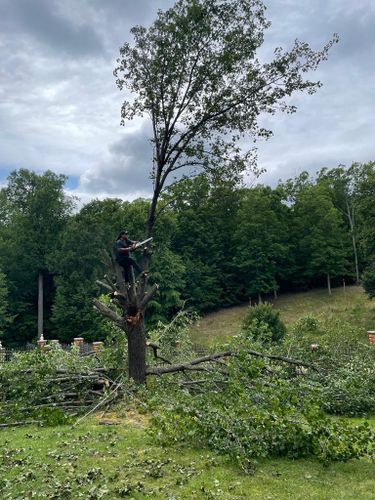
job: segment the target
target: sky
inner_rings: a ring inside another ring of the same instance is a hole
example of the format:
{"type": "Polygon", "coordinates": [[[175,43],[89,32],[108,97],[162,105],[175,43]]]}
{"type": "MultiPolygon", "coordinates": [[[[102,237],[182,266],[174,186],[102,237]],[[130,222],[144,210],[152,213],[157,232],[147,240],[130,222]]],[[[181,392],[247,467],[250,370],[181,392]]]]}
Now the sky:
{"type": "MultiPolygon", "coordinates": [[[[165,9],[173,4],[173,0],[0,0],[0,185],[4,185],[10,172],[21,167],[41,173],[48,169],[68,176],[67,192],[79,197],[81,204],[95,198],[117,197],[130,200],[150,195],[151,185],[149,174],[153,153],[148,140],[150,129],[148,122],[139,119],[120,127],[120,108],[125,96],[116,86],[112,73],[121,47],[125,41],[131,41],[129,30],[134,25],[149,25],[155,17],[158,8],[165,9]]],[[[375,0],[264,0],[272,27],[266,33],[262,53],[265,58],[278,46],[289,49],[296,38],[310,43],[313,49],[319,49],[337,32],[341,41],[332,48],[329,58],[310,79],[319,79],[324,85],[315,95],[300,94],[291,100],[299,108],[295,115],[280,114],[262,117],[262,123],[273,130],[274,136],[269,140],[258,143],[258,166],[267,170],[258,181],[272,186],[305,170],[314,173],[321,168],[374,160],[375,116],[375,0]]]]}

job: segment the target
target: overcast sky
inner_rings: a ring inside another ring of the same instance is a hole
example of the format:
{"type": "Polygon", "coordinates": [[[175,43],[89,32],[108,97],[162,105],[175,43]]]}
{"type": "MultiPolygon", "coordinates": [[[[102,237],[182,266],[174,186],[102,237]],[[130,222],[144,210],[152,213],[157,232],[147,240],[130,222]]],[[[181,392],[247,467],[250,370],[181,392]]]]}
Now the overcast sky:
{"type": "MultiPolygon", "coordinates": [[[[10,171],[20,168],[28,168],[40,172],[49,169],[69,176],[68,191],[81,197],[81,202],[111,196],[132,199],[149,194],[150,184],[148,173],[151,162],[151,149],[147,141],[149,126],[139,121],[131,122],[125,128],[120,126],[120,108],[124,96],[117,88],[112,74],[120,47],[129,37],[129,29],[136,24],[148,25],[152,22],[157,9],[172,6],[173,0],[0,0],[0,185],[4,183],[10,171]]],[[[259,144],[259,166],[267,169],[260,182],[274,185],[278,179],[285,179],[306,170],[313,172],[323,167],[375,160],[374,146],[375,140],[375,29],[375,0],[265,0],[272,25],[266,35],[265,54],[277,46],[290,47],[295,38],[309,42],[314,49],[319,49],[337,31],[341,42],[332,48],[330,56],[315,75],[324,85],[315,96],[301,95],[292,100],[298,107],[298,114],[269,117],[263,122],[274,131],[274,138],[259,144]]]]}

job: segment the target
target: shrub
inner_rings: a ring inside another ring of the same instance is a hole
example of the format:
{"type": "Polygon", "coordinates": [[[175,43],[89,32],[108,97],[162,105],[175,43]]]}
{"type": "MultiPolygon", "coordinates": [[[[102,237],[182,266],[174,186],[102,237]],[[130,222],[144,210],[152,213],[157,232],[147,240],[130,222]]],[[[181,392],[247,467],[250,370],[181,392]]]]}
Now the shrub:
{"type": "Polygon", "coordinates": [[[257,328],[261,325],[266,325],[271,335],[271,340],[274,342],[279,342],[284,339],[286,332],[286,327],[279,316],[279,312],[273,308],[272,304],[266,303],[250,307],[249,308],[243,321],[242,328],[245,335],[256,338],[258,336],[259,332],[257,328]]]}

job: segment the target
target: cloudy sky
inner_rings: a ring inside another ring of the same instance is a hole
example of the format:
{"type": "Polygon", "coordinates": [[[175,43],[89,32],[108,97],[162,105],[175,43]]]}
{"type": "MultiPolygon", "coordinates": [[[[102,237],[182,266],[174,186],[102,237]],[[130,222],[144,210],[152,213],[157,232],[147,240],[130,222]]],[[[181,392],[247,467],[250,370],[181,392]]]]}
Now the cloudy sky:
{"type": "MultiPolygon", "coordinates": [[[[149,130],[147,123],[141,121],[131,122],[125,128],[120,126],[120,108],[124,95],[117,89],[112,75],[119,48],[129,37],[129,29],[136,24],[151,24],[157,9],[171,6],[174,0],[0,0],[0,185],[4,183],[10,171],[20,168],[28,168],[40,172],[49,169],[69,176],[67,189],[84,201],[112,196],[130,199],[148,194],[150,189],[148,174],[151,161],[151,149],[147,141],[149,130]]],[[[341,42],[333,47],[329,58],[314,75],[325,84],[315,96],[301,95],[292,100],[298,107],[297,114],[268,117],[263,120],[274,132],[274,138],[259,144],[259,166],[267,169],[260,182],[272,184],[306,170],[313,172],[323,167],[375,160],[375,108],[375,0],[265,0],[272,26],[267,32],[264,55],[277,46],[290,47],[295,38],[309,42],[314,49],[319,49],[337,31],[341,42]]]]}

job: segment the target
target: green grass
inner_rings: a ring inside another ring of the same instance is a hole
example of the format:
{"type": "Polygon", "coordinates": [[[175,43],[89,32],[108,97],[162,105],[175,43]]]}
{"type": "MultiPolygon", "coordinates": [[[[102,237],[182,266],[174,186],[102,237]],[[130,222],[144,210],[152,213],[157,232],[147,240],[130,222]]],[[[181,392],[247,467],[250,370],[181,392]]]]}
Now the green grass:
{"type": "MultiPolygon", "coordinates": [[[[226,458],[218,456],[207,450],[173,447],[164,449],[157,446],[148,438],[146,417],[125,410],[115,420],[119,425],[108,426],[100,425],[100,418],[95,418],[85,421],[76,428],[65,426],[51,428],[29,427],[0,429],[0,499],[50,498],[59,499],[114,499],[118,498],[155,499],[303,499],[375,499],[375,465],[366,459],[334,464],[327,467],[312,459],[290,460],[284,458],[260,461],[255,476],[245,475],[226,458]]],[[[325,290],[283,295],[275,303],[284,321],[289,325],[308,313],[329,320],[338,316],[356,325],[363,334],[368,328],[375,329],[373,307],[360,287],[348,287],[344,295],[343,290],[334,289],[332,297],[328,297],[325,290]]],[[[205,316],[194,329],[194,341],[206,345],[221,341],[238,332],[241,321],[246,311],[246,306],[238,306],[205,316]]],[[[375,426],[375,418],[369,422],[375,426]]]]}
{"type": "Polygon", "coordinates": [[[244,475],[225,459],[205,450],[199,450],[174,448],[162,449],[155,446],[150,442],[142,421],[132,418],[126,420],[115,426],[102,426],[94,418],[75,429],[65,426],[53,428],[20,428],[0,430],[0,499],[7,499],[41,498],[67,498],[114,499],[118,498],[193,499],[352,499],[373,499],[375,495],[375,468],[373,464],[365,460],[333,465],[326,467],[313,460],[297,460],[277,459],[260,462],[255,476],[244,475]]]}
{"type": "MultiPolygon", "coordinates": [[[[334,288],[330,297],[325,289],[319,289],[306,292],[282,294],[278,299],[272,301],[276,309],[280,311],[281,319],[289,326],[303,316],[310,314],[327,319],[339,317],[348,321],[357,327],[360,334],[365,337],[367,329],[375,329],[375,302],[368,299],[362,288],[357,286],[349,286],[344,292],[343,288],[334,288]]],[[[242,305],[220,310],[205,316],[192,328],[192,338],[195,343],[205,346],[219,342],[224,342],[239,331],[243,319],[247,310],[248,305],[242,305]]]]}

